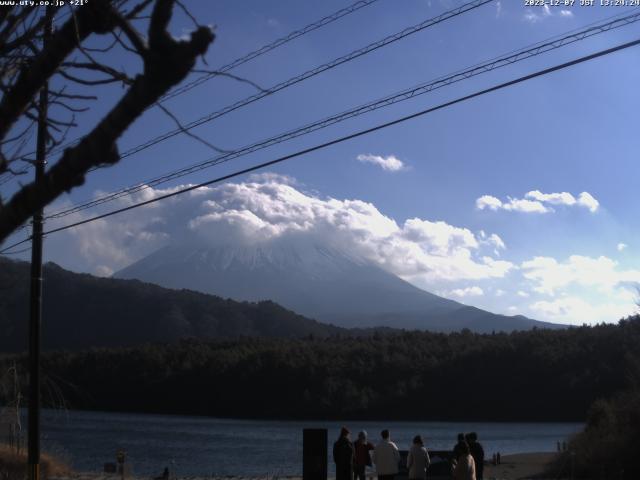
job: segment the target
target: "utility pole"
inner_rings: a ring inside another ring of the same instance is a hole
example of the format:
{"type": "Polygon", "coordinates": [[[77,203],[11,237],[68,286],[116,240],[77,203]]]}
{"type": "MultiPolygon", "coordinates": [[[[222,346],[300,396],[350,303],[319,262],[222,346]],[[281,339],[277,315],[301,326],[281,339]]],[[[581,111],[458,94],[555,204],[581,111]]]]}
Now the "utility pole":
{"type": "MultiPolygon", "coordinates": [[[[31,267],[30,301],[29,344],[29,391],[28,414],[28,480],[40,480],[40,401],[41,397],[40,380],[41,321],[42,305],[42,255],[43,209],[41,208],[34,214],[33,221],[31,267]]],[[[35,183],[41,182],[44,175],[46,160],[48,97],[48,80],[41,89],[39,99],[36,158],[35,165],[35,183]]],[[[48,6],[45,11],[46,21],[43,40],[44,49],[52,32],[52,20],[53,12],[52,7],[48,6]]]]}

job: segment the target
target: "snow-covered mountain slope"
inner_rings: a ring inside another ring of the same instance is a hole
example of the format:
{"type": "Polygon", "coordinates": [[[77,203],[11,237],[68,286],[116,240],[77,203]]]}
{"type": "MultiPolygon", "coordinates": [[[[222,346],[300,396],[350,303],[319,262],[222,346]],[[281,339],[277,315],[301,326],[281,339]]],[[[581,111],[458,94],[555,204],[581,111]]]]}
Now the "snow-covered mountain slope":
{"type": "Polygon", "coordinates": [[[220,246],[211,248],[176,246],[165,247],[113,275],[117,278],[134,278],[172,288],[185,288],[239,300],[255,301],[269,299],[308,317],[346,327],[386,326],[396,328],[414,328],[447,331],[469,328],[480,333],[501,330],[527,329],[536,326],[554,326],[522,317],[510,317],[493,314],[446,299],[420,289],[364,259],[351,256],[339,250],[320,245],[295,245],[291,243],[273,242],[251,246],[220,246]]]}

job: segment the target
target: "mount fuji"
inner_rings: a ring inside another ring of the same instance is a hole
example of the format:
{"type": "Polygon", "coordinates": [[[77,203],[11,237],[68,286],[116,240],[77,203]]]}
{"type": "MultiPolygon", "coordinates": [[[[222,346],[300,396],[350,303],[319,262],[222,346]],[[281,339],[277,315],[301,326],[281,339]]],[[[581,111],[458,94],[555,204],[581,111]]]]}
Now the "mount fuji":
{"type": "Polygon", "coordinates": [[[306,317],[348,328],[359,327],[385,327],[428,330],[447,332],[466,328],[478,332],[525,330],[535,327],[557,329],[560,325],[532,320],[522,316],[506,316],[492,313],[429,293],[384,270],[371,261],[353,256],[341,250],[317,244],[302,245],[282,242],[271,242],[254,245],[227,245],[210,247],[167,246],[115,273],[114,278],[136,279],[175,289],[189,289],[242,301],[271,300],[306,317]]]}

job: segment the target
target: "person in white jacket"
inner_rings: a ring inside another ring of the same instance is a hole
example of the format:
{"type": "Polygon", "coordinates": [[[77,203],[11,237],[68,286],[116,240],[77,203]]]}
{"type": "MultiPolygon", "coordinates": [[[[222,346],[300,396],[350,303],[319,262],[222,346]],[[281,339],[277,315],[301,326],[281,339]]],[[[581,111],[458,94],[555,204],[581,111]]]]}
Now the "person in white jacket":
{"type": "Polygon", "coordinates": [[[408,452],[407,461],[407,467],[409,471],[408,476],[409,480],[422,480],[426,479],[426,473],[430,463],[430,458],[423,441],[421,435],[416,435],[413,440],[413,444],[408,452]]]}
{"type": "Polygon", "coordinates": [[[376,468],[376,472],[379,480],[392,480],[399,470],[400,455],[397,447],[394,443],[390,441],[390,436],[389,431],[385,429],[381,433],[382,440],[376,446],[373,451],[372,458],[376,468]]]}

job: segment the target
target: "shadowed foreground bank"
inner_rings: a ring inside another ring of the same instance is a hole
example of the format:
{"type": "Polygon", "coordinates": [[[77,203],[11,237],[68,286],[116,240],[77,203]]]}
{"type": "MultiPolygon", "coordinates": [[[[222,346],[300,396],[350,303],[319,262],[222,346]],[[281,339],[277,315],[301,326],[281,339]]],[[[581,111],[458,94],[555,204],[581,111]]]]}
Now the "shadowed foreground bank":
{"type": "MultiPolygon", "coordinates": [[[[556,477],[549,469],[549,465],[556,456],[552,453],[523,453],[525,454],[505,455],[500,465],[486,465],[484,478],[487,480],[516,480],[533,479],[538,480],[555,479],[556,477]]],[[[120,477],[101,473],[74,473],[66,475],[53,476],[62,480],[113,480],[120,477]]],[[[226,480],[233,479],[261,478],[273,480],[271,476],[257,477],[223,476],[225,477],[188,477],[192,480],[198,480],[198,478],[213,480],[217,478],[226,480]]],[[[373,470],[367,471],[367,478],[376,479],[375,474],[373,470]]],[[[300,476],[288,476],[280,478],[286,478],[290,480],[297,480],[303,478],[300,476]]],[[[129,480],[149,480],[149,477],[130,477],[129,480]]]]}
{"type": "MultiPolygon", "coordinates": [[[[24,480],[26,474],[27,458],[26,448],[19,453],[9,446],[0,444],[0,479],[5,480],[24,480]]],[[[43,479],[66,477],[71,477],[73,473],[69,467],[63,462],[47,454],[41,455],[40,472],[43,479]]]]}

